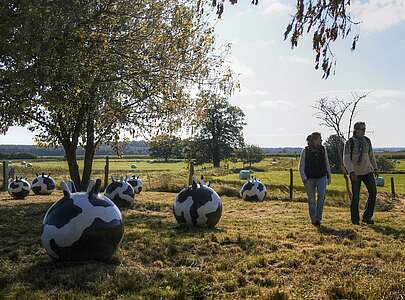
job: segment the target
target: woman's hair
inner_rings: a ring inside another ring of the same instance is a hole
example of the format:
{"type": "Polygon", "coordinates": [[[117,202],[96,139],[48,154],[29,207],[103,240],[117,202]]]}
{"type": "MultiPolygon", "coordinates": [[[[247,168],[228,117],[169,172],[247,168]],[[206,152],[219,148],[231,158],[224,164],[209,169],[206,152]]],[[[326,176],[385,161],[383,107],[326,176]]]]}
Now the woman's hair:
{"type": "Polygon", "coordinates": [[[313,144],[312,141],[312,135],[308,135],[306,139],[308,146],[309,146],[313,144]]]}
{"type": "Polygon", "coordinates": [[[307,140],[308,146],[314,146],[314,142],[317,138],[321,138],[321,133],[317,132],[313,132],[312,134],[307,137],[307,140]]]}

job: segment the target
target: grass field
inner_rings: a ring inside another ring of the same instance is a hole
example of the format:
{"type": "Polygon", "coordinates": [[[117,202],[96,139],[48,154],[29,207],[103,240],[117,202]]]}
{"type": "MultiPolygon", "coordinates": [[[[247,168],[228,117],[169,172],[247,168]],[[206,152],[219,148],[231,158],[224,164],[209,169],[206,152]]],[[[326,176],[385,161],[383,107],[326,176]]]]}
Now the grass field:
{"type": "Polygon", "coordinates": [[[347,208],[325,206],[323,226],[318,230],[308,223],[306,203],[279,201],[268,201],[261,203],[246,202],[232,197],[223,197],[223,215],[217,229],[189,229],[177,226],[171,211],[175,193],[144,192],[137,196],[135,208],[124,210],[125,236],[121,248],[110,263],[62,263],[51,260],[41,246],[39,239],[43,215],[53,202],[61,196],[61,191],[53,195],[44,197],[30,196],[24,201],[11,200],[7,193],[0,193],[0,299],[200,299],[238,299],[243,298],[276,299],[402,299],[405,295],[405,204],[401,200],[389,211],[378,211],[375,216],[376,226],[351,226],[347,208]]]}
{"type": "MultiPolygon", "coordinates": [[[[168,190],[177,190],[183,186],[187,176],[187,164],[183,162],[166,163],[162,162],[152,162],[148,159],[110,159],[110,176],[123,176],[135,174],[139,174],[145,183],[145,188],[151,190],[156,190],[157,187],[163,191],[165,186],[171,185],[177,187],[168,190]],[[136,165],[136,169],[130,167],[134,164],[136,165]],[[163,181],[164,187],[159,187],[163,181]]],[[[289,169],[291,165],[289,158],[267,158],[261,162],[251,166],[254,171],[253,175],[261,179],[271,189],[277,190],[278,196],[281,198],[287,195],[288,190],[284,189],[289,185],[289,169]]],[[[31,180],[35,177],[35,172],[50,172],[57,182],[69,178],[68,166],[66,162],[62,160],[54,160],[52,161],[31,161],[33,168],[29,169],[22,166],[17,162],[12,165],[16,168],[16,175],[22,175],[31,180]]],[[[239,170],[243,168],[243,163],[239,163],[223,162],[222,165],[229,165],[229,169],[214,169],[208,164],[196,167],[196,175],[204,175],[209,180],[239,188],[244,181],[239,180],[239,170]]],[[[405,174],[382,174],[386,182],[385,186],[378,188],[380,192],[387,193],[391,192],[390,178],[394,176],[396,192],[405,195],[405,174]]],[[[335,173],[332,177],[332,183],[328,188],[331,193],[339,194],[341,197],[345,197],[345,184],[343,176],[335,173]]],[[[103,178],[105,162],[104,158],[94,160],[93,178],[103,178]]],[[[303,191],[303,185],[298,173],[298,160],[293,158],[294,180],[294,186],[297,191],[303,191]]],[[[398,171],[405,169],[405,160],[396,166],[398,171]]],[[[79,161],[80,169],[84,161],[79,161]]]]}

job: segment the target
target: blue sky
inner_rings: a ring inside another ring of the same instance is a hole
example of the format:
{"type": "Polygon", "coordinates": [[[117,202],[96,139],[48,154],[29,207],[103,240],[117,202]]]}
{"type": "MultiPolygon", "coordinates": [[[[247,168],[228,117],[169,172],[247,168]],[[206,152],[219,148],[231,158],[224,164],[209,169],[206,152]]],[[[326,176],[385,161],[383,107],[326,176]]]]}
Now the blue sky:
{"type": "MultiPolygon", "coordinates": [[[[313,131],[321,131],[326,138],[331,132],[319,126],[319,121],[314,118],[314,111],[311,107],[317,99],[324,96],[335,97],[350,100],[352,92],[362,93],[372,91],[360,106],[356,120],[362,120],[366,122],[375,146],[381,147],[398,146],[405,146],[405,0],[383,0],[353,1],[352,13],[355,20],[363,21],[359,28],[360,38],[356,51],[350,52],[351,39],[338,41],[333,47],[337,60],[336,75],[323,81],[321,72],[313,69],[314,56],[312,50],[310,37],[302,39],[299,48],[292,50],[287,42],[283,42],[283,33],[293,10],[294,1],[286,0],[260,0],[258,6],[251,6],[249,1],[240,0],[238,5],[233,7],[227,5],[223,18],[216,23],[217,38],[220,42],[233,44],[232,53],[228,60],[235,71],[240,74],[241,91],[235,94],[231,99],[232,103],[239,106],[245,111],[248,124],[244,131],[246,142],[262,146],[272,147],[304,145],[306,136],[313,131]]],[[[0,144],[32,144],[33,135],[23,128],[13,128],[4,136],[0,136],[0,144]]]]}

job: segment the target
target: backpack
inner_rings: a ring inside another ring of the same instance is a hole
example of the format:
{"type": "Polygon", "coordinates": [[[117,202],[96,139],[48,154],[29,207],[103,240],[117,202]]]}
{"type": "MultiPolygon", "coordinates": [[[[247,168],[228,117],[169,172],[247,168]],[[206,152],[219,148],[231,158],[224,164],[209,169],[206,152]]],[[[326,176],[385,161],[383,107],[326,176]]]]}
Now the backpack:
{"type": "MultiPolygon", "coordinates": [[[[350,159],[353,160],[353,155],[354,145],[354,141],[352,136],[349,140],[350,144],[350,159]]],[[[369,154],[371,150],[371,141],[368,137],[364,136],[365,139],[369,147],[369,154]]]]}

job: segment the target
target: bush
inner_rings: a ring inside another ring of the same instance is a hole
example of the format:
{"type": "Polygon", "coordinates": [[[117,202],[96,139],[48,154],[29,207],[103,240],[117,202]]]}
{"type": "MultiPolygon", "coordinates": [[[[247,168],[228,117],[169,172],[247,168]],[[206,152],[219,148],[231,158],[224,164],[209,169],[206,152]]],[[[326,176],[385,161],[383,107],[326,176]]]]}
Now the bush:
{"type": "Polygon", "coordinates": [[[388,159],[383,156],[379,156],[377,159],[377,164],[379,171],[386,172],[392,171],[395,169],[395,165],[392,161],[388,159]]]}

